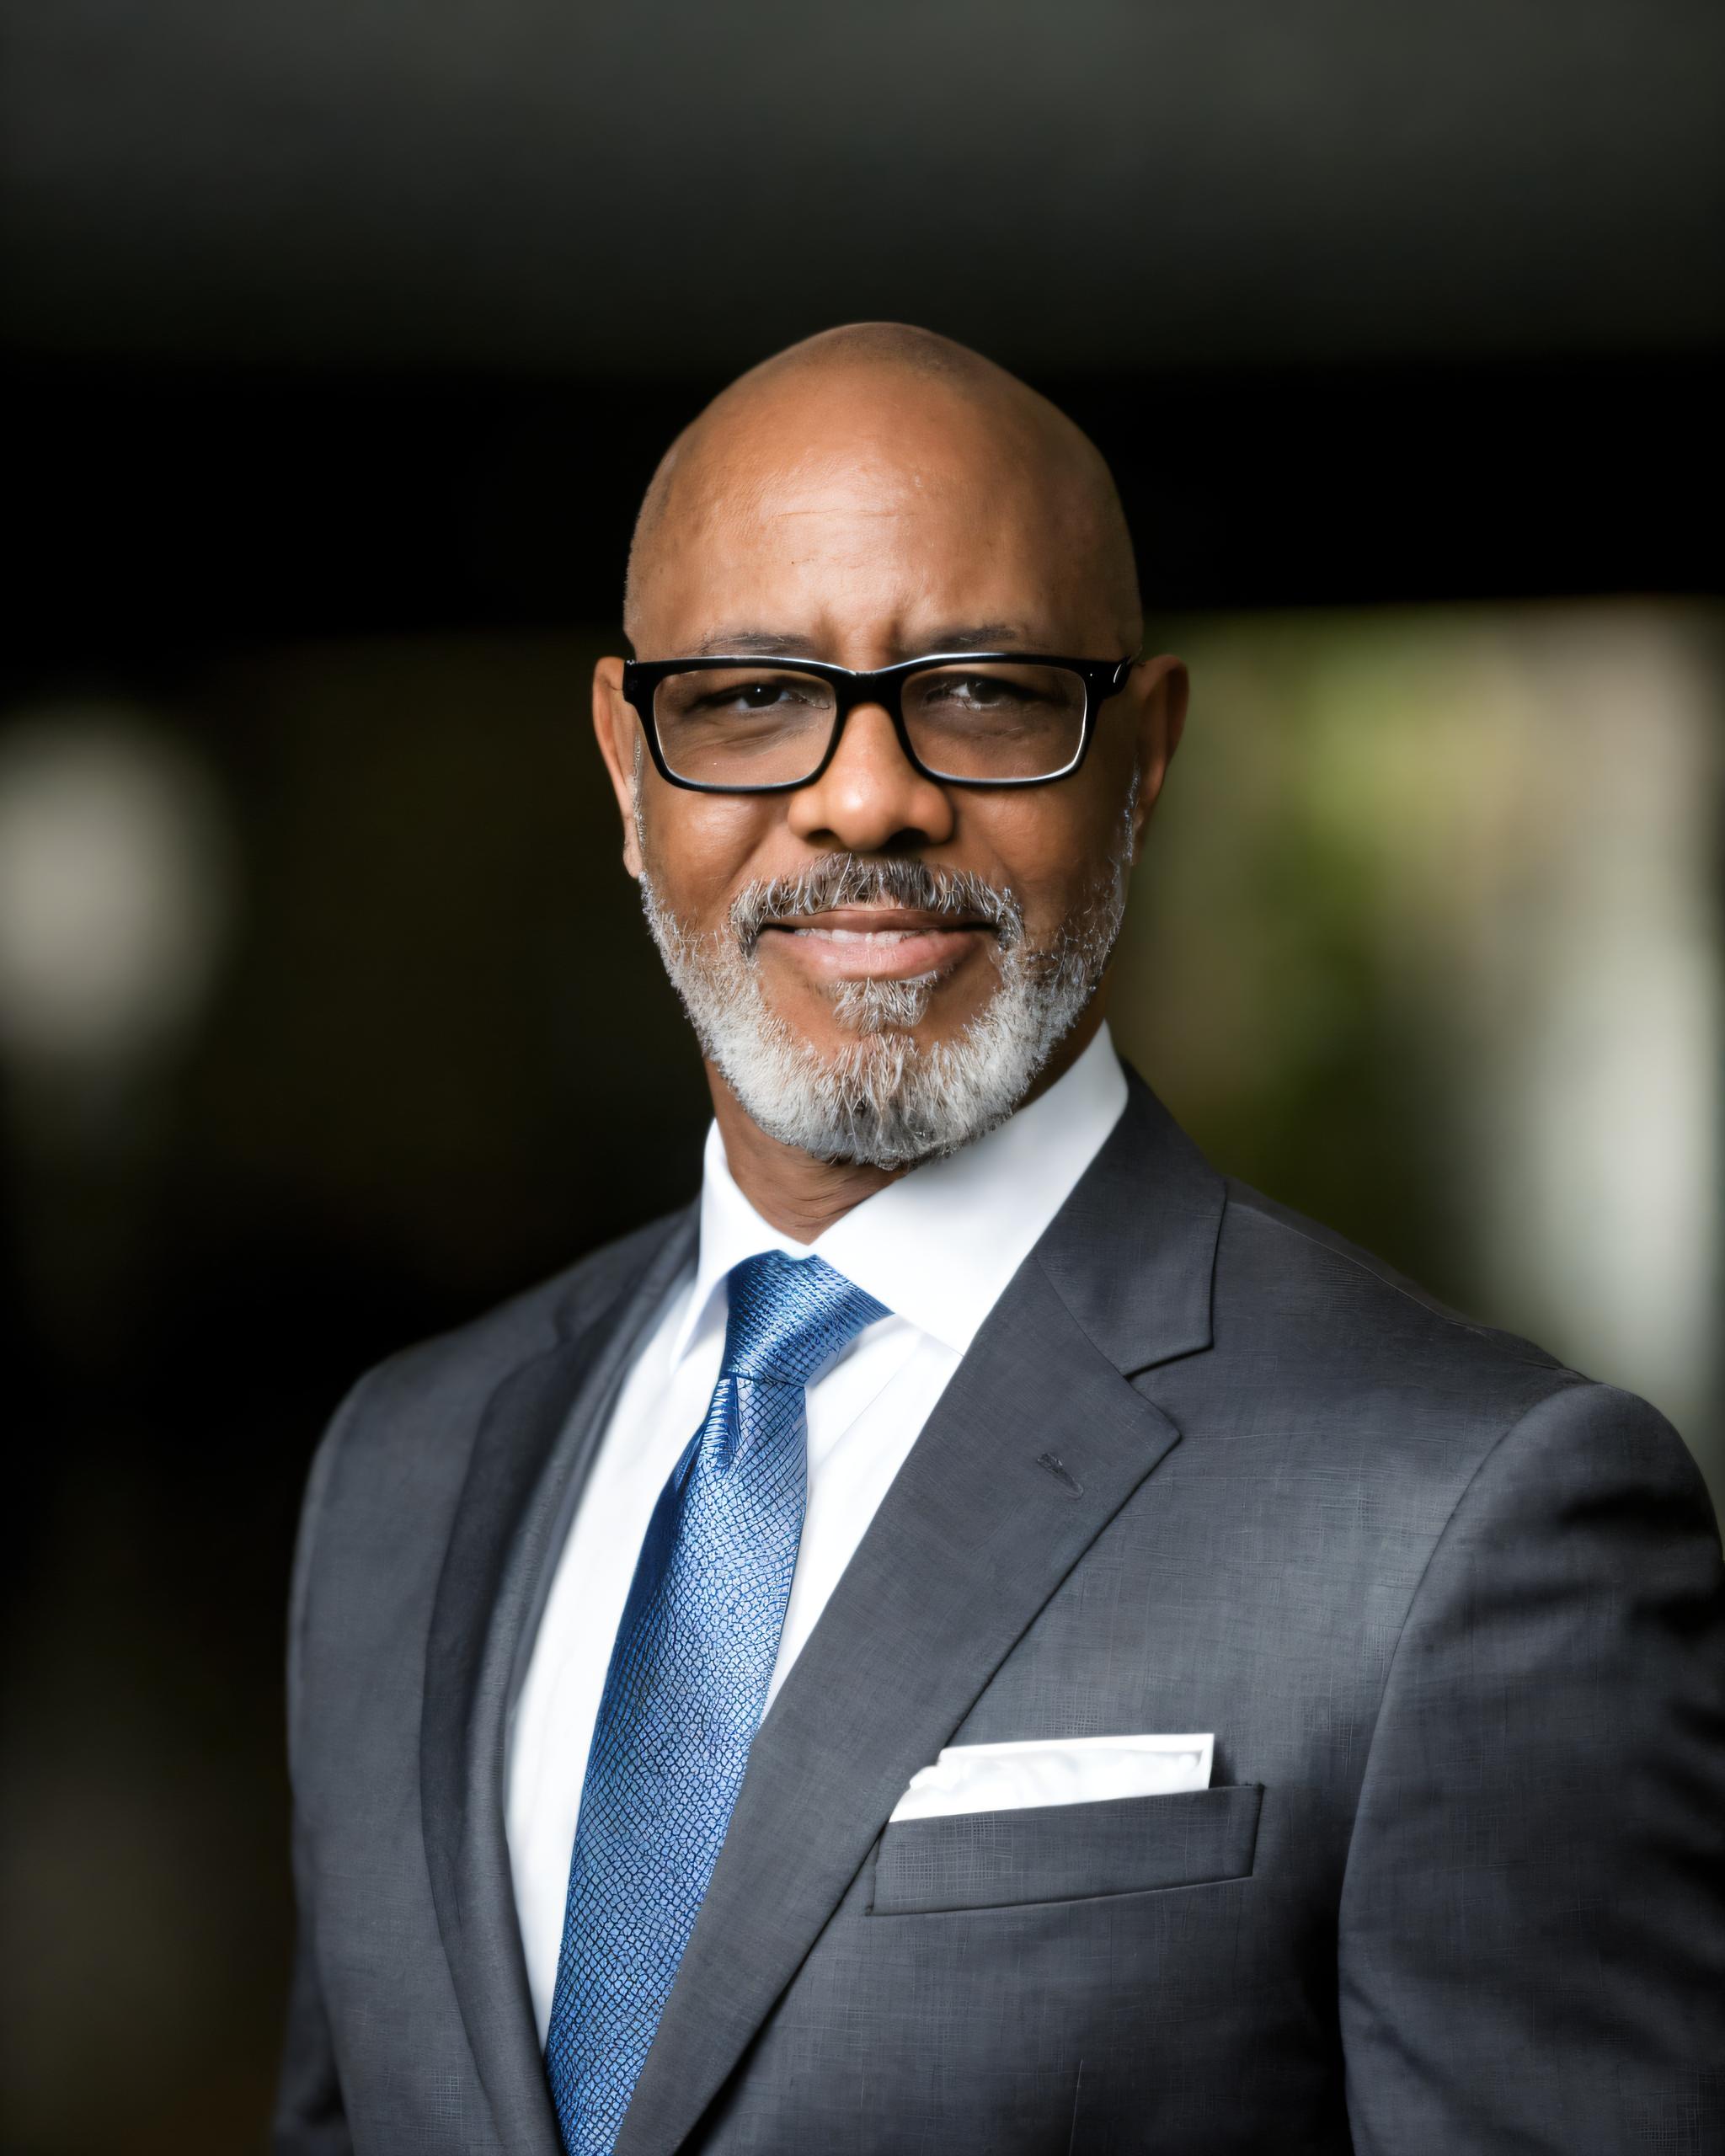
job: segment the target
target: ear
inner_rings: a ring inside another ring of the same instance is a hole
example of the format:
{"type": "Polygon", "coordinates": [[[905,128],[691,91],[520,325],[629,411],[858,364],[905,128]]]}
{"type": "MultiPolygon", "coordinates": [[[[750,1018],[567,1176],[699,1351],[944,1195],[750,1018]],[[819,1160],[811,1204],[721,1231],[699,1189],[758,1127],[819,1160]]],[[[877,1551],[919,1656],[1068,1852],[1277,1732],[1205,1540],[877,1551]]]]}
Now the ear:
{"type": "Polygon", "coordinates": [[[622,694],[622,659],[609,655],[600,659],[595,668],[592,693],[593,721],[599,747],[616,795],[623,832],[622,859],[628,874],[638,879],[642,871],[636,824],[636,777],[643,739],[637,714],[622,694]]]}
{"type": "Polygon", "coordinates": [[[1169,654],[1134,665],[1129,691],[1136,699],[1139,791],[1134,811],[1135,860],[1143,844],[1145,834],[1183,731],[1189,696],[1189,680],[1185,663],[1169,654]]]}

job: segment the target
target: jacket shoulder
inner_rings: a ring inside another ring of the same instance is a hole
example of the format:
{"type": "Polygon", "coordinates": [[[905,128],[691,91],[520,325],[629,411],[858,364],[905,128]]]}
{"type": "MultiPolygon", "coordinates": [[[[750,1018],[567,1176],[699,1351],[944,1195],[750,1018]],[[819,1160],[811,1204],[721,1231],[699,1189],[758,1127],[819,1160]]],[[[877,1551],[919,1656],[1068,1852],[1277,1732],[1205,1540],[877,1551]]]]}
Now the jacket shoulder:
{"type": "Polygon", "coordinates": [[[325,1449],[366,1433],[375,1438],[393,1429],[410,1431],[421,1448],[442,1432],[471,1433],[475,1417],[505,1375],[599,1318],[636,1283],[689,1218],[684,1208],[590,1252],[560,1272],[517,1293],[460,1326],[400,1349],[366,1371],[352,1387],[331,1423],[325,1449]]]}
{"type": "Polygon", "coordinates": [[[1215,1345],[1226,1358],[1273,1367],[1320,1412],[1419,1403],[1422,1423],[1433,1408],[1465,1422],[1514,1417],[1549,1392],[1589,1382],[1583,1375],[1532,1341],[1456,1310],[1373,1253],[1249,1187],[1230,1179],[1216,1253],[1213,1311],[1215,1345]]]}
{"type": "Polygon", "coordinates": [[[492,1396],[511,1374],[602,1317],[637,1284],[687,1219],[686,1211],[669,1215],[600,1249],[460,1326],[398,1351],[370,1369],[351,1388],[327,1428],[313,1460],[302,1507],[291,1598],[291,1638],[296,1644],[290,1682],[297,1693],[296,1656],[314,1573],[371,1574],[389,1557],[404,1576],[436,1563],[466,1474],[473,1442],[492,1396]]]}
{"type": "Polygon", "coordinates": [[[1366,1594],[1388,1567],[1397,1583],[1392,1627],[1398,1627],[1423,1566],[1471,1491],[1471,1518],[1488,1539],[1509,1518],[1578,1518],[1593,1504],[1655,1502],[1681,1532],[1717,1535],[1701,1474],[1678,1430],[1647,1400],[1581,1372],[1533,1342],[1459,1312],[1361,1246],[1242,1183],[1221,1177],[1208,1343],[1133,1380],[1182,1433],[1177,1474],[1213,1479],[1226,1505],[1237,1506],[1243,1489],[1275,1516],[1277,1543],[1292,1549],[1308,1534],[1333,1585],[1352,1562],[1366,1594]],[[1353,1560],[1344,1555],[1350,1534],[1359,1537],[1353,1560]]]}

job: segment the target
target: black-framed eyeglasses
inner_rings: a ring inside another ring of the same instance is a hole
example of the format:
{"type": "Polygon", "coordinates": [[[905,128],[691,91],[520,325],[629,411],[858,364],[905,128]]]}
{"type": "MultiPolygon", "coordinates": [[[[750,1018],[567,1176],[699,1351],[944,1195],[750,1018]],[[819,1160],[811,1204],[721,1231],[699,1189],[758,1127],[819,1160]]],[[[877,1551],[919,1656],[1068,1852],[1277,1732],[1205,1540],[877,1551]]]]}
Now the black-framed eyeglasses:
{"type": "Polygon", "coordinates": [[[928,654],[879,670],[858,672],[825,662],[722,656],[625,662],[622,689],[640,718],[655,768],[671,785],[708,792],[760,793],[792,791],[814,782],[831,762],[849,713],[860,705],[880,706],[889,715],[906,759],[921,776],[945,785],[999,787],[1044,784],[1076,771],[1087,753],[1100,705],[1125,686],[1134,659],[1101,660],[1012,652],[928,654]]]}

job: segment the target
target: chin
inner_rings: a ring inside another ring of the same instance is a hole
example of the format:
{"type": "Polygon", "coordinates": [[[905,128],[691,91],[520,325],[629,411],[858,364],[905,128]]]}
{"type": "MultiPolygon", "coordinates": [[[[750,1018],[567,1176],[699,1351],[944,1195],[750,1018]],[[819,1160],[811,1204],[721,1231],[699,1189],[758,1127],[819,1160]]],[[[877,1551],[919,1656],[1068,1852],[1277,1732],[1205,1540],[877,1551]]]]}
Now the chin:
{"type": "Polygon", "coordinates": [[[902,1050],[928,1052],[959,1043],[975,1014],[958,1007],[970,1000],[952,994],[948,978],[931,974],[906,979],[857,979],[835,983],[823,994],[818,1012],[805,1030],[809,1047],[818,1053],[841,1055],[868,1043],[889,1043],[902,1050]]]}
{"type": "Polygon", "coordinates": [[[880,1026],[862,1029],[829,1027],[813,1033],[787,1029],[810,1064],[835,1072],[889,1062],[907,1066],[938,1057],[953,1048],[962,1036],[962,1028],[953,1033],[932,1029],[880,1026]]]}
{"type": "Polygon", "coordinates": [[[794,1027],[766,1007],[758,1010],[756,1024],[729,1024],[708,1037],[708,1051],[745,1112],[770,1135],[814,1157],[899,1170],[951,1153],[1002,1123],[1023,1101],[1060,1030],[1023,996],[1001,995],[973,1019],[916,1027],[879,1023],[859,1030],[830,1021],[817,1028],[794,1027]]]}

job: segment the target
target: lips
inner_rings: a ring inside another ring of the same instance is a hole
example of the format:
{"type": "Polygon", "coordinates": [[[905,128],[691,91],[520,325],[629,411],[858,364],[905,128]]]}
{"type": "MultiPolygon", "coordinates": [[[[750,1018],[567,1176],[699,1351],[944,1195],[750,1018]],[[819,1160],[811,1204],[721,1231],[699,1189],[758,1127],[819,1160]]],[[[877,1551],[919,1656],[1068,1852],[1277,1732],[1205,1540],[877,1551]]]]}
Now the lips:
{"type": "Polygon", "coordinates": [[[993,930],[982,921],[945,914],[892,907],[850,907],[777,921],[764,925],[761,936],[801,969],[825,979],[909,979],[952,969],[993,930]]]}

